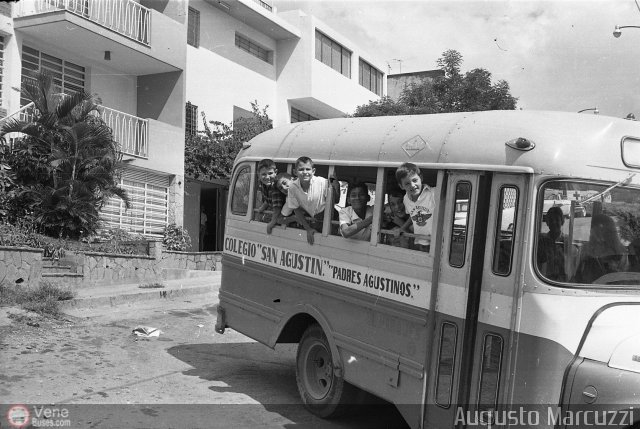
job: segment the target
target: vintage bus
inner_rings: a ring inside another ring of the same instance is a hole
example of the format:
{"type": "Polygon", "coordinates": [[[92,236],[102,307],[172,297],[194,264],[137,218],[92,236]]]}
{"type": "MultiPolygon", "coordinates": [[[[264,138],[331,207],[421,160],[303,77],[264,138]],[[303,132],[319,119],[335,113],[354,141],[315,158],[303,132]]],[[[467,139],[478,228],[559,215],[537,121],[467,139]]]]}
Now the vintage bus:
{"type": "Polygon", "coordinates": [[[298,343],[296,379],[303,403],[318,416],[331,417],[342,412],[361,389],[394,404],[412,428],[444,428],[489,425],[503,427],[573,427],[605,422],[615,427],[637,427],[640,420],[640,288],[640,125],[634,121],[573,113],[525,111],[478,112],[367,118],[344,118],[297,123],[270,130],[246,143],[235,161],[228,204],[217,332],[232,328],[272,348],[279,343],[298,343]],[[295,172],[294,163],[300,155],[312,158],[318,176],[339,180],[344,189],[359,182],[367,183],[374,211],[370,241],[347,239],[338,233],[335,211],[348,202],[328,201],[322,230],[310,246],[303,229],[276,227],[270,235],[256,209],[261,203],[256,167],[264,157],[275,161],[279,171],[295,172]],[[411,244],[394,246],[384,216],[390,193],[398,188],[394,172],[404,162],[416,164],[436,196],[431,244],[425,251],[411,244]],[[552,199],[565,206],[556,221],[545,201],[552,199]]]}

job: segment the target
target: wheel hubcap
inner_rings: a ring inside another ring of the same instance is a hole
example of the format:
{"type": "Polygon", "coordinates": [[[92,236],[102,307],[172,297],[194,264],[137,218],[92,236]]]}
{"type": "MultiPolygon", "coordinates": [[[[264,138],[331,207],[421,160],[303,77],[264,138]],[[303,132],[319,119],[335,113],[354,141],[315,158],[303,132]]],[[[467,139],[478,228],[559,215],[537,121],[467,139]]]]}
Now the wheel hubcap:
{"type": "Polygon", "coordinates": [[[305,360],[305,378],[304,380],[307,392],[316,400],[320,400],[327,396],[331,388],[333,380],[333,367],[329,350],[323,344],[317,343],[310,347],[305,360]]]}

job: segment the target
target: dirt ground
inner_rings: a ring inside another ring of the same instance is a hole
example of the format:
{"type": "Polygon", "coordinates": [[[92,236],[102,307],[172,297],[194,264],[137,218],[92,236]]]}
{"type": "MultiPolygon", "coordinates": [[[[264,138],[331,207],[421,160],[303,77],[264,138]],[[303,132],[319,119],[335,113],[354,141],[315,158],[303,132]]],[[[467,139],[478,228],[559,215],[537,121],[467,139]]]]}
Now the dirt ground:
{"type": "MultiPolygon", "coordinates": [[[[73,311],[59,319],[44,318],[15,309],[0,308],[0,360],[4,368],[0,375],[0,427],[4,427],[7,409],[16,404],[25,404],[32,418],[43,411],[33,404],[44,404],[55,411],[66,410],[70,427],[125,428],[149,427],[256,428],[402,428],[405,424],[393,407],[379,407],[375,410],[334,421],[324,421],[312,415],[301,405],[295,381],[295,345],[282,345],[273,350],[229,329],[224,335],[215,333],[216,297],[211,293],[173,300],[73,311]],[[131,333],[138,325],[158,328],[162,331],[158,337],[140,338],[131,333]]],[[[64,423],[64,419],[54,414],[49,423],[64,423]]]]}

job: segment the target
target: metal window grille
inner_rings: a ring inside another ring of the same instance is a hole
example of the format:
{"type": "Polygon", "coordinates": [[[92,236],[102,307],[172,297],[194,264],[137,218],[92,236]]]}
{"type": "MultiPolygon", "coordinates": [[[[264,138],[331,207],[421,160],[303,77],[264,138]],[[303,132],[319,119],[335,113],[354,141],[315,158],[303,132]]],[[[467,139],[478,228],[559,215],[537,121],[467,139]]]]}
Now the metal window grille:
{"type": "Polygon", "coordinates": [[[188,12],[188,24],[187,43],[192,46],[199,47],[200,25],[200,12],[192,7],[189,7],[188,12]]]}
{"type": "Polygon", "coordinates": [[[136,180],[129,180],[125,178],[121,180],[120,186],[126,190],[130,200],[131,206],[128,210],[119,198],[110,198],[101,211],[102,225],[107,228],[117,228],[149,236],[162,236],[164,228],[168,223],[168,197],[169,191],[167,186],[160,186],[136,180]]]}
{"type": "Polygon", "coordinates": [[[375,93],[375,94],[382,97],[382,91],[383,73],[365,61],[361,59],[359,61],[359,81],[360,85],[375,93]]]}
{"type": "Polygon", "coordinates": [[[318,118],[312,116],[304,112],[293,107],[291,109],[291,123],[301,122],[306,121],[318,120],[318,118]]]}
{"type": "Polygon", "coordinates": [[[185,131],[185,137],[196,136],[198,127],[197,122],[198,106],[194,105],[187,101],[186,106],[185,131]]]}
{"type": "MultiPolygon", "coordinates": [[[[46,70],[52,74],[56,91],[68,94],[85,91],[85,76],[86,71],[84,67],[78,65],[47,54],[25,45],[23,45],[22,60],[22,80],[27,79],[34,72],[41,70],[46,70]]],[[[27,105],[30,101],[21,97],[21,106],[27,105]]]]}
{"type": "Polygon", "coordinates": [[[262,47],[257,44],[244,36],[237,33],[235,35],[235,45],[239,48],[245,51],[267,63],[272,64],[273,62],[273,52],[262,47]]]}
{"type": "Polygon", "coordinates": [[[351,52],[343,46],[316,30],[316,51],[315,55],[316,59],[327,65],[347,77],[351,78],[351,52]]]}

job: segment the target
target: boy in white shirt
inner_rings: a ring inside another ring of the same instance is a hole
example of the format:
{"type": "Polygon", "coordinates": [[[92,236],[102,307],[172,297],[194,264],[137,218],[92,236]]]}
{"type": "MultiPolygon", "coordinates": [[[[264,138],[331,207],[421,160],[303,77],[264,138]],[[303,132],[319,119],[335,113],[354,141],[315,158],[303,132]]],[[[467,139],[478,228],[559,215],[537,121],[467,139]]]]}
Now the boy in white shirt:
{"type": "MultiPolygon", "coordinates": [[[[321,232],[323,224],[324,212],[328,194],[328,190],[331,189],[328,179],[314,175],[316,170],[313,166],[313,162],[309,157],[303,156],[296,160],[297,181],[293,181],[288,191],[287,201],[285,206],[282,210],[283,215],[287,215],[288,209],[293,209],[298,221],[307,232],[307,240],[309,244],[313,245],[315,231],[321,232]],[[305,214],[312,218],[308,221],[305,214]]],[[[335,202],[339,189],[339,184],[337,180],[333,182],[338,186],[337,190],[333,186],[334,198],[335,202]]]]}
{"type": "Polygon", "coordinates": [[[400,232],[408,232],[409,225],[413,224],[415,237],[415,248],[419,250],[428,252],[430,247],[432,228],[432,216],[436,208],[434,192],[428,185],[422,183],[422,175],[419,168],[415,164],[409,163],[403,163],[396,171],[396,178],[399,185],[405,192],[405,196],[403,200],[409,218],[400,229],[400,232]]]}

